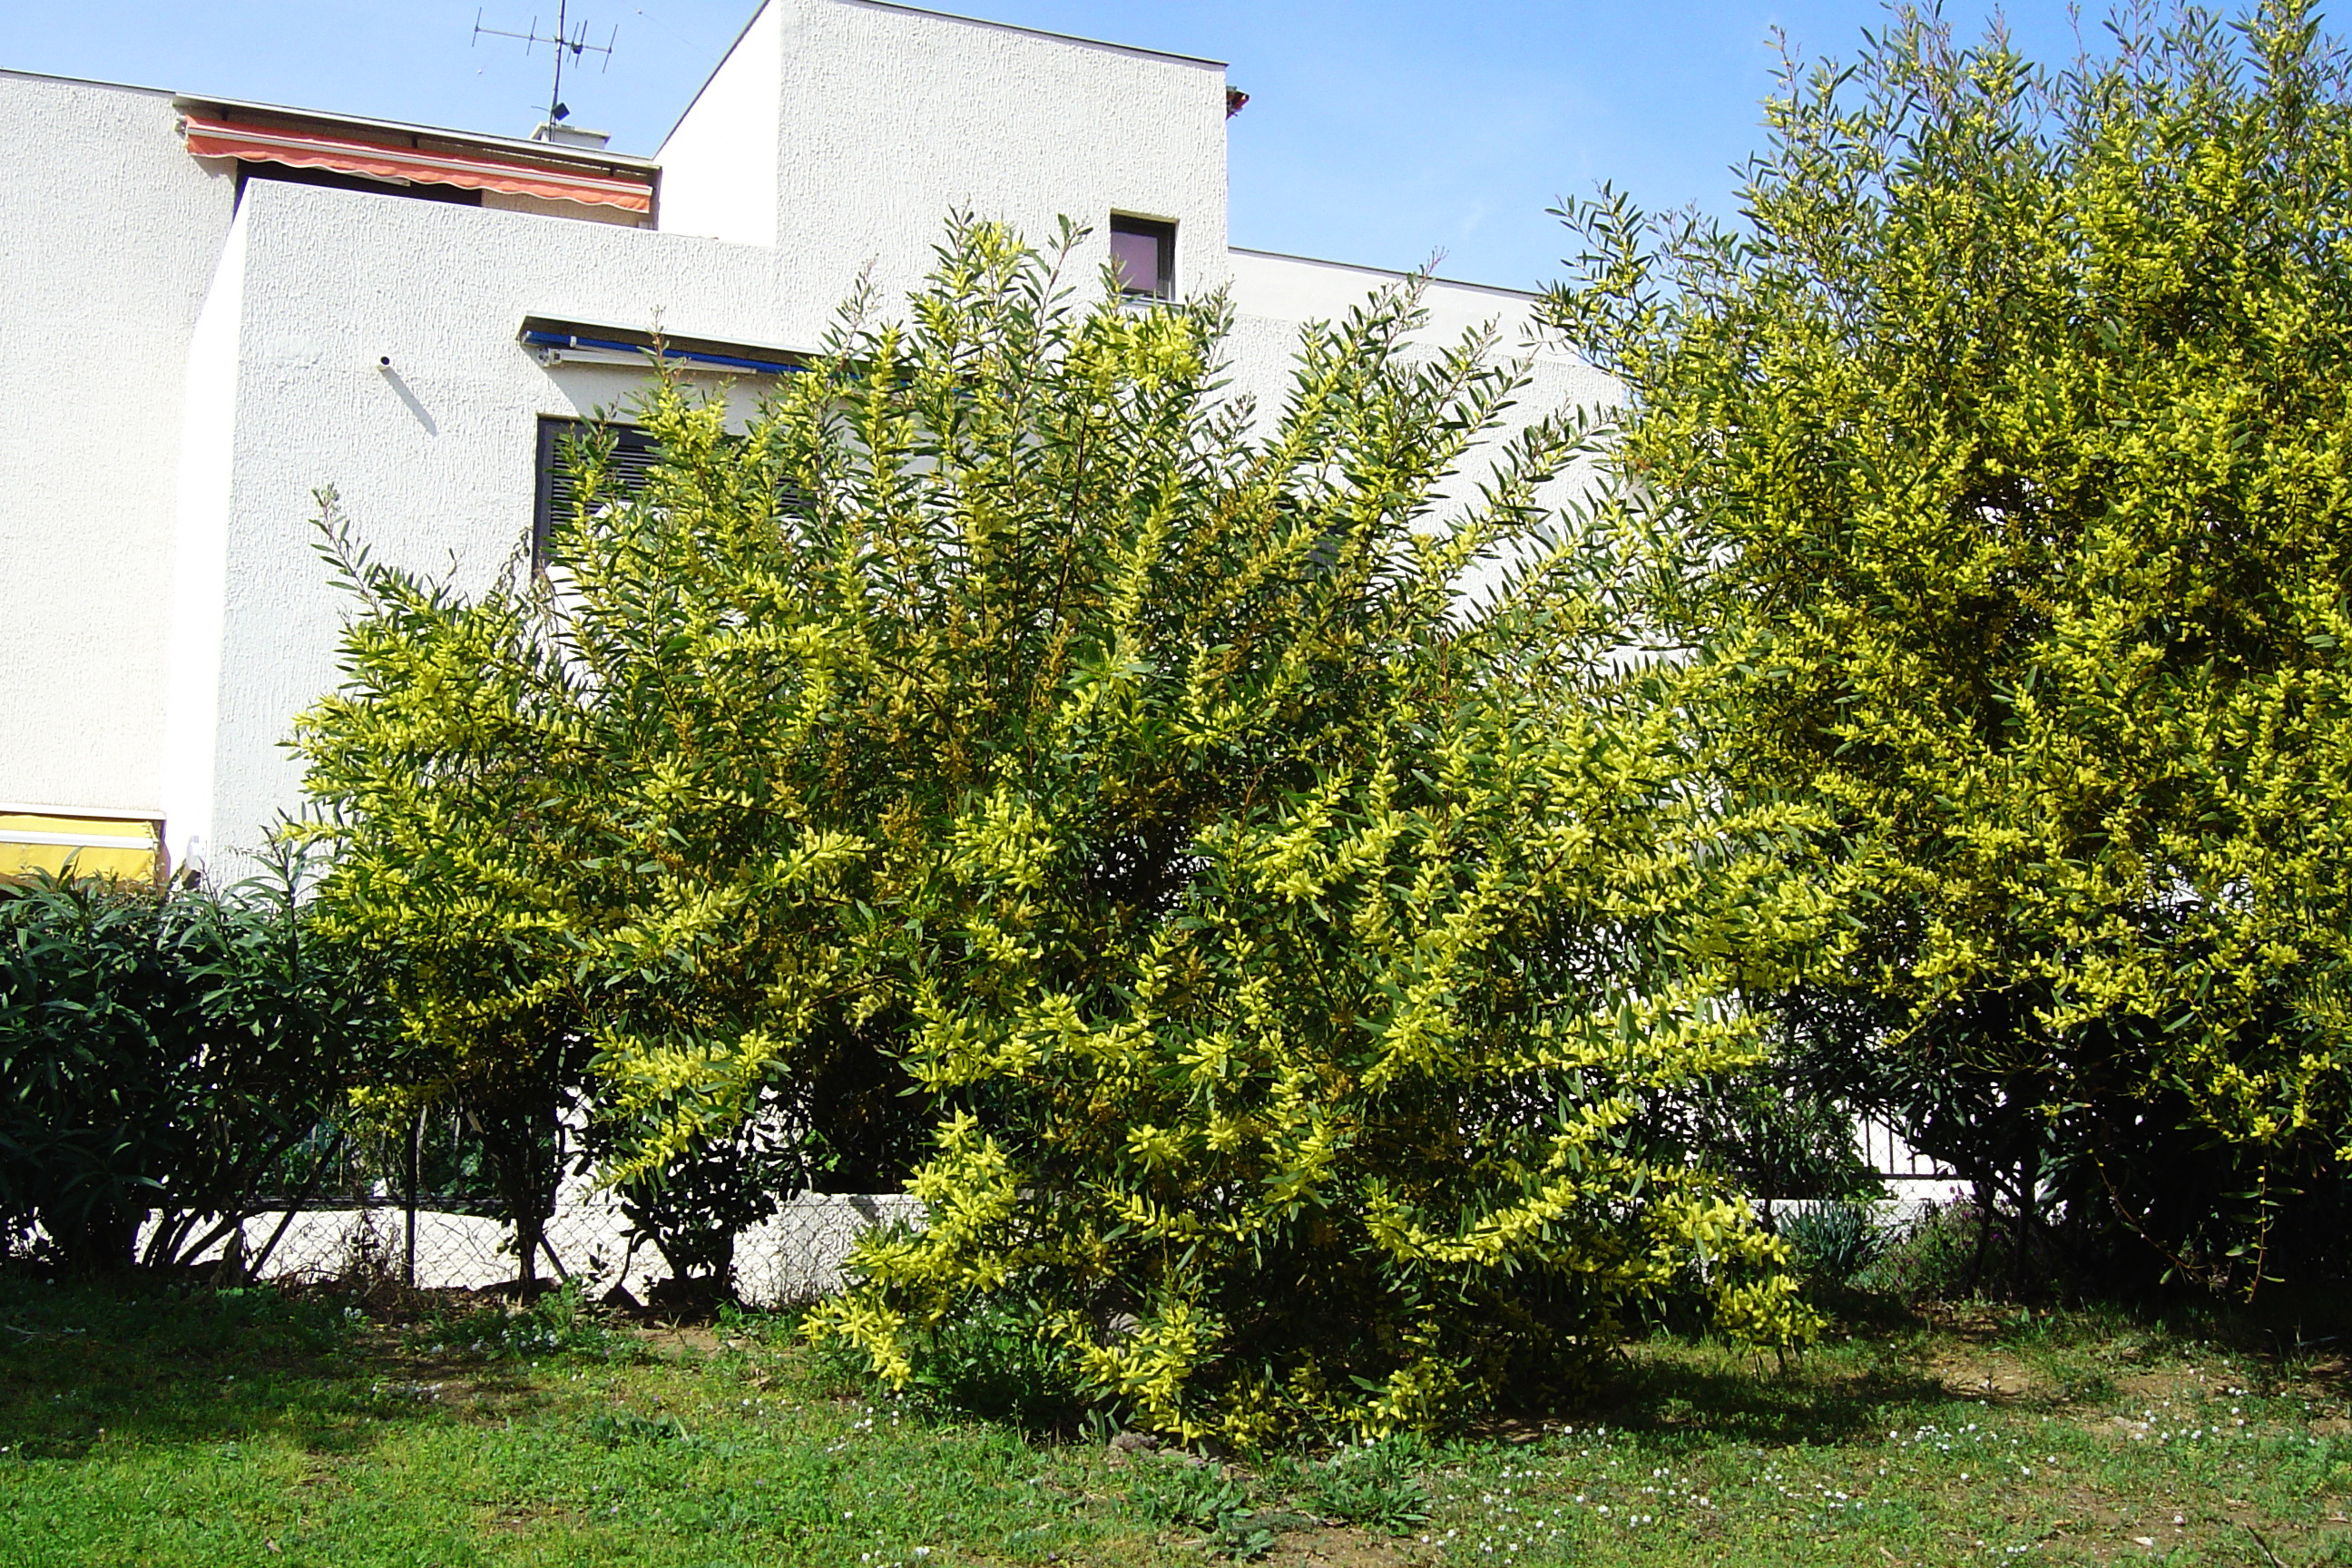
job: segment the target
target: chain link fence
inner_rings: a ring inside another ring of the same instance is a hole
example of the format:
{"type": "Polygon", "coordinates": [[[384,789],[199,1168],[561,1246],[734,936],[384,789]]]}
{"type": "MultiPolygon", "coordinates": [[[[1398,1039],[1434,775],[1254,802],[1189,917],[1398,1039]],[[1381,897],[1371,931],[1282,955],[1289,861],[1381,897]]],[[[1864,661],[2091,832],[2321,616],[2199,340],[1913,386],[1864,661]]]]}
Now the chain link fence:
{"type": "MultiPolygon", "coordinates": [[[[516,1227],[506,1219],[481,1142],[458,1115],[420,1115],[408,1135],[366,1143],[323,1125],[282,1165],[275,1195],[252,1200],[241,1224],[181,1262],[225,1279],[381,1280],[422,1289],[493,1289],[523,1278],[576,1282],[593,1298],[650,1302],[672,1269],[650,1239],[635,1230],[618,1201],[584,1175],[578,1119],[560,1122],[541,1153],[551,1171],[564,1171],[529,1268],[519,1254],[516,1227]]],[[[801,1193],[782,1198],[770,1217],[736,1233],[732,1282],[736,1296],[749,1306],[781,1307],[803,1303],[842,1289],[844,1265],[858,1239],[879,1226],[919,1223],[921,1206],[905,1194],[851,1194],[801,1193]]]]}
{"type": "MultiPolygon", "coordinates": [[[[481,1162],[457,1118],[419,1121],[415,1140],[394,1158],[361,1150],[322,1129],[299,1184],[303,1195],[258,1205],[236,1230],[191,1260],[246,1279],[301,1280],[367,1279],[391,1280],[418,1289],[490,1289],[523,1276],[513,1226],[501,1219],[481,1162]]],[[[842,1289],[845,1264],[858,1239],[879,1226],[919,1223],[921,1205],[904,1194],[842,1194],[803,1193],[785,1198],[769,1218],[737,1234],[732,1285],[748,1305],[774,1308],[804,1303],[842,1289]]],[[[633,1229],[615,1200],[583,1176],[563,1179],[530,1273],[542,1279],[576,1281],[594,1299],[620,1291],[640,1303],[651,1300],[671,1270],[656,1249],[633,1229]]],[[[1907,1215],[1966,1194],[1955,1172],[1911,1150],[1890,1126],[1857,1118],[1855,1139],[1865,1163],[1892,1187],[1892,1210],[1907,1215]]],[[[1766,1210],[1799,1211],[1783,1200],[1766,1210]]]]}
{"type": "MultiPolygon", "coordinates": [[[[198,1256],[197,1267],[228,1261],[244,1278],[271,1279],[388,1279],[420,1289],[486,1289],[514,1281],[523,1273],[512,1226],[477,1206],[422,1196],[413,1206],[399,1196],[382,1194],[260,1210],[246,1218],[240,1231],[198,1256]]],[[[879,1226],[918,1221],[921,1207],[906,1194],[799,1194],[787,1198],[771,1218],[737,1235],[734,1289],[746,1304],[772,1308],[804,1303],[841,1289],[845,1263],[858,1238],[879,1226]]],[[[619,1289],[642,1302],[670,1272],[651,1246],[633,1241],[621,1209],[582,1184],[564,1194],[544,1230],[533,1273],[541,1279],[576,1281],[595,1298],[619,1289]]]]}

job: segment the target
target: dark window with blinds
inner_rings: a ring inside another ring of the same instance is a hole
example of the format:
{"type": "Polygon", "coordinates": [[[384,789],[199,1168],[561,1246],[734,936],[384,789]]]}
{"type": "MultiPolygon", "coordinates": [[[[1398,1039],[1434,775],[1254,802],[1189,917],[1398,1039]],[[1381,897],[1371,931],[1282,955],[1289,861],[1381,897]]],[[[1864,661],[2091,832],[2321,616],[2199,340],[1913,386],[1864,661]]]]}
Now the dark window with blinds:
{"type": "Polygon", "coordinates": [[[532,533],[532,557],[535,570],[546,568],[554,518],[567,513],[575,502],[577,480],[566,458],[566,445],[588,440],[601,430],[613,439],[610,479],[625,495],[641,494],[651,470],[660,458],[660,447],[646,430],[629,425],[597,426],[588,421],[542,416],[538,425],[537,482],[532,533]]]}

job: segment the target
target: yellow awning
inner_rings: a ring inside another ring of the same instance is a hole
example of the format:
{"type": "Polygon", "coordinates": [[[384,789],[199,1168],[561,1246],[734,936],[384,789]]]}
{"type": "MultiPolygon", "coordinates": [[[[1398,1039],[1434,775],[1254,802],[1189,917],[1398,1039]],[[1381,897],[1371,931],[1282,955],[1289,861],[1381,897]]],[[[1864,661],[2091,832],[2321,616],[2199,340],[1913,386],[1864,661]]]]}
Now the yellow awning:
{"type": "Polygon", "coordinates": [[[44,870],[56,874],[82,876],[108,876],[152,881],[158,876],[162,854],[160,824],[147,819],[0,811],[0,877],[23,877],[44,870]]]}

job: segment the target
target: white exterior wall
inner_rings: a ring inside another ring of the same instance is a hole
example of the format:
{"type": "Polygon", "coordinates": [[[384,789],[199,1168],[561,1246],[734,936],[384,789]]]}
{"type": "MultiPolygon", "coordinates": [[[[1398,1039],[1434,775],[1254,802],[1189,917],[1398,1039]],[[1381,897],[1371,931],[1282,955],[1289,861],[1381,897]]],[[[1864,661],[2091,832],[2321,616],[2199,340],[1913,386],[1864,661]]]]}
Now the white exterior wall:
{"type": "Polygon", "coordinates": [[[174,867],[201,860],[211,842],[222,677],[222,631],[227,584],[227,540],[236,475],[234,464],[248,226],[241,218],[234,222],[189,343],[185,370],[177,493],[161,779],[167,855],[174,867]]]}
{"type": "MultiPolygon", "coordinates": [[[[1406,282],[1407,274],[1271,253],[1237,250],[1232,253],[1234,326],[1228,346],[1234,388],[1256,393],[1262,422],[1276,415],[1294,374],[1299,324],[1315,320],[1336,325],[1378,290],[1406,282]]],[[[1613,379],[1590,366],[1540,331],[1536,315],[1537,295],[1433,278],[1423,289],[1421,303],[1428,320],[1411,340],[1433,352],[1491,329],[1493,356],[1522,364],[1525,379],[1512,404],[1501,411],[1489,442],[1509,441],[1537,419],[1573,406],[1601,411],[1617,404],[1622,392],[1613,379]]],[[[1433,528],[1442,526],[1474,500],[1482,472],[1474,459],[1440,489],[1433,528]]],[[[1572,462],[1541,496],[1549,506],[1567,506],[1589,491],[1596,478],[1589,459],[1572,462]]],[[[1508,574],[1508,562],[1500,558],[1472,566],[1460,586],[1465,601],[1486,600],[1508,574]]]]}
{"type": "Polygon", "coordinates": [[[208,810],[216,869],[227,870],[299,796],[299,763],[281,746],[295,715],[335,684],[335,644],[347,608],[315,552],[316,490],[331,486],[376,559],[478,589],[527,552],[535,489],[536,422],[541,414],[572,416],[623,404],[644,380],[628,368],[568,364],[545,368],[516,341],[526,313],[642,328],[656,319],[678,334],[751,342],[772,341],[777,310],[773,252],[710,240],[276,182],[250,183],[239,218],[246,236],[236,351],[233,480],[225,531],[215,762],[208,810]]]}
{"type": "MultiPolygon", "coordinates": [[[[377,559],[478,588],[525,550],[534,500],[535,419],[621,405],[644,380],[625,367],[542,366],[515,341],[525,314],[632,327],[659,321],[679,335],[747,342],[793,342],[800,323],[823,320],[838,301],[766,248],[273,182],[253,183],[239,216],[240,285],[215,292],[239,310],[234,374],[206,360],[201,374],[217,387],[195,419],[232,406],[235,430],[220,554],[215,757],[208,799],[173,801],[175,821],[205,825],[224,871],[300,799],[299,762],[281,746],[295,716],[335,682],[335,641],[346,609],[314,552],[315,489],[330,485],[377,559]]],[[[1312,315],[1337,316],[1393,274],[1254,257],[1246,278],[1284,309],[1312,301],[1312,315]]],[[[1236,386],[1277,405],[1289,374],[1296,322],[1244,314],[1233,338],[1236,386]]],[[[1528,296],[1442,285],[1432,289],[1433,337],[1499,313],[1524,326],[1528,296]]],[[[1514,423],[1567,401],[1607,396],[1609,382],[1570,360],[1541,358],[1514,423]]],[[[213,524],[198,501],[186,517],[192,605],[213,524]]],[[[205,650],[189,641],[179,655],[192,674],[206,668],[205,650]]]]}
{"type": "MultiPolygon", "coordinates": [[[[1231,293],[1236,318],[1233,347],[1239,384],[1262,390],[1280,388],[1289,381],[1299,324],[1315,320],[1336,325],[1379,290],[1405,283],[1407,274],[1264,252],[1234,250],[1231,293]]],[[[1537,410],[1549,411],[1570,404],[1598,407],[1613,403],[1621,392],[1612,379],[1589,366],[1539,330],[1536,314],[1538,296],[1520,291],[1432,278],[1423,289],[1421,305],[1428,319],[1412,341],[1435,348],[1455,345],[1468,333],[1492,329],[1495,357],[1526,362],[1530,380],[1512,426],[1523,425],[1537,410]]]]}
{"type": "Polygon", "coordinates": [[[1201,293],[1227,278],[1224,75],[1222,64],[1061,37],[864,0],[768,0],[764,10],[663,148],[662,228],[751,238],[763,216],[743,193],[764,167],[774,171],[772,242],[814,311],[792,321],[790,342],[813,341],[866,270],[884,301],[904,297],[931,268],[949,212],[1007,220],[1034,244],[1050,240],[1066,215],[1095,230],[1076,261],[1089,280],[1108,258],[1108,219],[1113,212],[1176,222],[1179,289],[1201,293]],[[742,142],[764,132],[765,155],[742,142]]]}
{"type": "Polygon", "coordinates": [[[234,180],[182,150],[167,95],[0,71],[0,801],[150,817],[160,812],[166,646],[183,387],[191,335],[229,221],[234,180]]]}
{"type": "MultiPolygon", "coordinates": [[[[1406,274],[1255,251],[1232,252],[1234,327],[1230,347],[1235,386],[1257,392],[1263,415],[1275,413],[1292,377],[1299,323],[1317,320],[1336,325],[1379,289],[1403,283],[1406,274]]],[[[1597,411],[1615,405],[1622,392],[1613,379],[1590,366],[1541,331],[1536,316],[1537,296],[1525,292],[1433,278],[1423,290],[1421,303],[1428,320],[1412,339],[1433,350],[1459,343],[1468,333],[1492,329],[1495,358],[1523,363],[1527,379],[1513,405],[1503,413],[1494,439],[1507,439],[1538,417],[1574,405],[1597,411]]],[[[1564,502],[1591,480],[1581,465],[1555,487],[1555,499],[1564,502]]],[[[1471,488],[1464,482],[1452,488],[1465,497],[1471,488]]]]}
{"type": "MultiPolygon", "coordinates": [[[[1237,313],[1291,322],[1321,320],[1336,323],[1376,289],[1405,282],[1408,275],[1387,270],[1254,250],[1231,251],[1232,293],[1237,313]]],[[[1513,355],[1526,353],[1535,323],[1536,295],[1523,291],[1433,278],[1424,291],[1423,305],[1430,320],[1418,337],[1443,344],[1458,341],[1465,331],[1494,323],[1499,328],[1498,350],[1513,355]]],[[[1538,345],[1546,355],[1573,363],[1569,355],[1538,345]]]]}
{"type": "Polygon", "coordinates": [[[778,185],[779,120],[782,66],[782,7],[764,3],[656,155],[662,167],[658,205],[659,226],[668,231],[764,246],[775,244],[778,185]]]}
{"type": "MultiPolygon", "coordinates": [[[[1224,247],[1224,83],[1221,66],[934,16],[867,0],[770,0],[665,147],[659,230],[266,180],[250,182],[231,228],[232,178],[184,153],[162,95],[0,75],[0,231],[9,247],[0,322],[26,351],[0,364],[0,426],[12,478],[0,506],[0,801],[164,814],[173,856],[237,875],[278,817],[300,807],[299,763],[285,748],[294,717],[331,687],[345,604],[315,552],[316,489],[330,486],[376,558],[478,590],[527,550],[535,489],[536,420],[619,407],[645,381],[630,368],[541,363],[516,341],[525,315],[782,348],[814,344],[863,272],[887,310],[928,272],[951,206],[1006,218],[1040,241],[1065,214],[1099,227],[1113,210],[1176,221],[1182,290],[1232,289],[1234,388],[1280,406],[1302,319],[1337,319],[1397,274],[1224,247]]],[[[1531,382],[1512,418],[1614,397],[1607,378],[1526,338],[1534,300],[1521,293],[1440,281],[1426,292],[1432,342],[1498,319],[1504,354],[1530,356],[1531,382]]],[[[1099,231],[1079,264],[1092,272],[1108,253],[1099,231]]],[[[759,392],[749,381],[736,388],[739,418],[759,392]]]]}

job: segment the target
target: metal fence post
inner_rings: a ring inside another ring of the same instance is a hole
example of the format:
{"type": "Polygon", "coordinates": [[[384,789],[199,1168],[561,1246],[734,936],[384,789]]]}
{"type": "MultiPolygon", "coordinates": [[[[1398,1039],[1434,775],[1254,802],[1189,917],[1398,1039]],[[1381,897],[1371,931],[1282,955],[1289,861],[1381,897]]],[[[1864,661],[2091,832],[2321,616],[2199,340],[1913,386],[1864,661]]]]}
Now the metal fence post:
{"type": "Polygon", "coordinates": [[[404,1226],[405,1231],[404,1276],[405,1287],[413,1290],[416,1285],[415,1258],[417,1193],[420,1178],[421,1154],[426,1112],[420,1109],[412,1126],[405,1163],[404,1226]]]}

